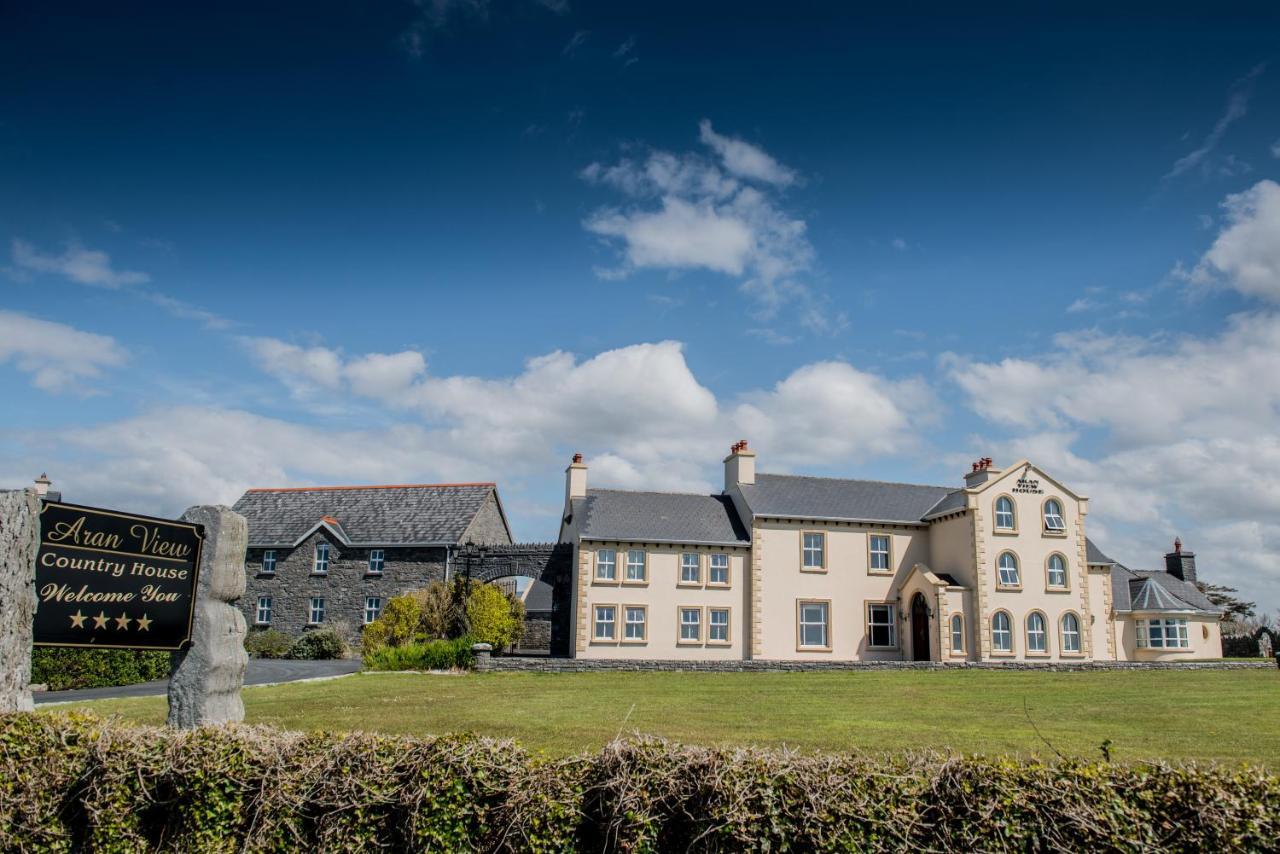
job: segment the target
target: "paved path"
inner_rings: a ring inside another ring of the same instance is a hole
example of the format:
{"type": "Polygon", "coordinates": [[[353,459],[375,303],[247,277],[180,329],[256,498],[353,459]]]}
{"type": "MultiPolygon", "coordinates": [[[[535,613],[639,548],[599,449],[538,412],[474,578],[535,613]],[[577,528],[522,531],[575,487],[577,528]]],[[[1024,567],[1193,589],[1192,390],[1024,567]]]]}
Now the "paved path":
{"type": "MultiPolygon", "coordinates": [[[[256,685],[342,675],[357,672],[362,664],[359,660],[305,661],[251,659],[248,664],[245,681],[245,685],[256,685]]],[[[127,686],[50,692],[38,692],[33,695],[36,704],[111,698],[163,695],[167,692],[167,679],[127,686]]]]}

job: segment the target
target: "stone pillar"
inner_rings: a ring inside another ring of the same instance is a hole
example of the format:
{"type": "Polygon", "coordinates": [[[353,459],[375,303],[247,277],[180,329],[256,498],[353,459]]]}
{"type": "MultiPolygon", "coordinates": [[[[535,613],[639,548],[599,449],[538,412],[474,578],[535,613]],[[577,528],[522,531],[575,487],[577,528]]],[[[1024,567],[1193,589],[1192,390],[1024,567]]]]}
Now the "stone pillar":
{"type": "Polygon", "coordinates": [[[203,725],[243,721],[244,709],[240,692],[248,659],[244,646],[246,620],[234,603],[244,594],[246,586],[244,563],[247,543],[247,523],[243,517],[224,506],[197,506],[188,509],[182,516],[183,521],[204,525],[205,530],[190,647],[183,651],[173,653],[168,698],[168,724],[173,727],[191,728],[203,725]]]}
{"type": "Polygon", "coordinates": [[[492,646],[487,643],[477,643],[472,645],[471,649],[474,656],[474,666],[476,671],[488,671],[491,667],[491,658],[492,646]]]}
{"type": "Polygon", "coordinates": [[[34,493],[26,490],[0,490],[0,713],[33,710],[33,699],[29,688],[32,649],[34,612],[37,604],[35,586],[35,562],[39,537],[39,500],[34,493]]]}

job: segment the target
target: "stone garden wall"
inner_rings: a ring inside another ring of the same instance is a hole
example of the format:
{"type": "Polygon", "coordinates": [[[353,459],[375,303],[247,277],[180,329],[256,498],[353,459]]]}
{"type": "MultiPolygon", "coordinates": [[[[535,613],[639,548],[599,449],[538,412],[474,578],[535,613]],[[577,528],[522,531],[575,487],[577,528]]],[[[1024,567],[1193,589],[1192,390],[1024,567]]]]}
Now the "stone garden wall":
{"type": "Polygon", "coordinates": [[[495,657],[483,662],[477,658],[477,668],[496,671],[531,672],[647,671],[748,672],[864,671],[873,670],[943,670],[958,669],[1068,671],[1113,670],[1197,670],[1276,669],[1276,663],[1261,661],[1124,662],[1072,662],[1050,663],[1020,662],[961,662],[957,663],[872,661],[852,662],[810,662],[750,660],[677,661],[671,660],[631,660],[495,657]]]}

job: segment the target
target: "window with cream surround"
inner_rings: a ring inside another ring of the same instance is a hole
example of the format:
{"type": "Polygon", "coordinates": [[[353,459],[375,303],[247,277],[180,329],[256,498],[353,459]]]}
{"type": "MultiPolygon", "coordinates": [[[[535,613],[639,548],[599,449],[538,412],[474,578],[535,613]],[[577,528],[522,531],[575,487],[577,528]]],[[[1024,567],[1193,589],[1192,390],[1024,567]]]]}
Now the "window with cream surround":
{"type": "Polygon", "coordinates": [[[1021,586],[1019,567],[1017,557],[1011,552],[1005,551],[998,557],[998,582],[1000,587],[1017,587],[1021,586]]]}
{"type": "Polygon", "coordinates": [[[1065,558],[1060,553],[1054,553],[1049,556],[1047,563],[1047,583],[1050,588],[1061,589],[1066,589],[1068,585],[1067,566],[1065,558]]]}
{"type": "Polygon", "coordinates": [[[701,565],[700,556],[695,553],[685,553],[681,555],[681,568],[680,583],[688,585],[701,585],[701,565]]]}
{"type": "Polygon", "coordinates": [[[963,653],[965,650],[964,627],[963,615],[956,613],[950,619],[951,647],[953,653],[963,653]]]}
{"type": "Polygon", "coordinates": [[[991,617],[991,632],[992,646],[995,651],[1003,653],[1011,653],[1013,649],[1012,642],[1012,622],[1008,613],[1004,611],[998,611],[991,617]]]}
{"type": "Polygon", "coordinates": [[[800,600],[798,604],[798,645],[801,649],[830,650],[831,644],[829,620],[830,614],[830,604],[822,601],[808,601],[800,600]]]}
{"type": "Polygon", "coordinates": [[[896,627],[896,609],[894,605],[887,603],[868,603],[867,610],[868,641],[871,648],[897,648],[896,627]]]}
{"type": "Polygon", "coordinates": [[[1139,619],[1136,624],[1137,636],[1137,646],[1141,648],[1168,649],[1189,649],[1188,623],[1185,618],[1139,619]]]}
{"type": "Polygon", "coordinates": [[[271,622],[273,601],[272,597],[258,597],[255,619],[255,623],[259,625],[269,625],[271,622]]]}
{"type": "Polygon", "coordinates": [[[647,640],[647,608],[643,606],[629,605],[624,607],[624,631],[623,640],[632,642],[647,640]]]}
{"type": "Polygon", "coordinates": [[[330,547],[328,543],[318,543],[315,548],[312,573],[320,575],[327,574],[329,565],[330,547]]]}
{"type": "Polygon", "coordinates": [[[722,553],[714,553],[709,556],[708,573],[708,585],[725,586],[729,585],[729,555],[722,553]]]}
{"type": "Polygon", "coordinates": [[[599,549],[596,554],[596,569],[595,578],[599,581],[608,581],[612,582],[617,580],[616,551],[612,549],[599,549]]]}
{"type": "Polygon", "coordinates": [[[366,625],[375,621],[381,616],[382,608],[382,597],[366,597],[364,610],[363,621],[366,625]]]}
{"type": "Polygon", "coordinates": [[[1060,623],[1060,645],[1062,654],[1077,654],[1081,652],[1081,639],[1079,618],[1072,612],[1067,612],[1062,617],[1060,623]]]}
{"type": "Polygon", "coordinates": [[[821,571],[825,569],[825,532],[802,532],[802,562],[801,569],[811,571],[821,571]]]}
{"type": "Polygon", "coordinates": [[[1011,498],[1007,496],[1000,496],[995,503],[995,528],[999,531],[1016,531],[1016,518],[1014,504],[1011,498]]]}
{"type": "Polygon", "coordinates": [[[886,573],[891,572],[891,541],[889,535],[879,534],[870,534],[868,546],[869,550],[869,571],[874,572],[881,572],[886,573]]]}
{"type": "Polygon", "coordinates": [[[310,599],[309,619],[309,623],[314,625],[323,623],[325,618],[326,603],[324,597],[314,597],[310,599]]]}
{"type": "Polygon", "coordinates": [[[593,639],[597,641],[616,641],[617,623],[617,607],[613,605],[595,605],[593,616],[593,639]]]}
{"type": "Polygon", "coordinates": [[[729,630],[730,612],[728,608],[708,608],[707,612],[708,634],[707,643],[712,644],[727,644],[730,640],[729,630]]]}
{"type": "Polygon", "coordinates": [[[277,559],[275,550],[266,550],[263,555],[261,572],[265,574],[274,574],[276,571],[276,565],[277,559]]]}
{"type": "Polygon", "coordinates": [[[1037,611],[1033,611],[1026,617],[1026,650],[1028,654],[1048,654],[1046,621],[1043,614],[1037,611]]]}
{"type": "Polygon", "coordinates": [[[385,562],[385,553],[383,549],[372,549],[369,556],[368,569],[368,574],[382,574],[385,562]]]}
{"type": "Polygon", "coordinates": [[[1043,510],[1044,528],[1047,533],[1065,533],[1066,529],[1061,503],[1057,499],[1051,498],[1045,501],[1043,510]]]}
{"type": "Polygon", "coordinates": [[[646,551],[639,549],[632,549],[627,551],[626,560],[626,573],[623,581],[630,582],[646,582],[646,551]]]}
{"type": "Polygon", "coordinates": [[[679,643],[697,643],[701,641],[701,620],[702,612],[700,607],[679,607],[679,643]]]}

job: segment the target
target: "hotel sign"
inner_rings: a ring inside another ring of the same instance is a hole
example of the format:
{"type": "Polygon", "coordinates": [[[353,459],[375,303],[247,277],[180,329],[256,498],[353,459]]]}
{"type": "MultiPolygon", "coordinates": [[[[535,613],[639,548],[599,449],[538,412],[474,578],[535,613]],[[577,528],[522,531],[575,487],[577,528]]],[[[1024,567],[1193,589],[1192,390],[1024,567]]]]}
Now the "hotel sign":
{"type": "Polygon", "coordinates": [[[41,512],[40,541],[36,562],[37,607],[33,629],[35,646],[59,646],[177,650],[189,643],[204,531],[203,526],[56,502],[44,502],[41,512]]]}
{"type": "Polygon", "coordinates": [[[1040,486],[1040,481],[1037,479],[1031,479],[1026,477],[1022,477],[1017,480],[1012,490],[1013,493],[1036,494],[1043,494],[1043,490],[1040,486]]]}

